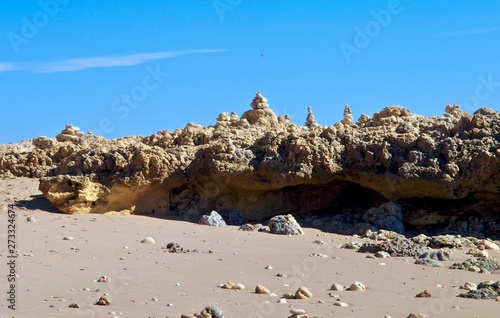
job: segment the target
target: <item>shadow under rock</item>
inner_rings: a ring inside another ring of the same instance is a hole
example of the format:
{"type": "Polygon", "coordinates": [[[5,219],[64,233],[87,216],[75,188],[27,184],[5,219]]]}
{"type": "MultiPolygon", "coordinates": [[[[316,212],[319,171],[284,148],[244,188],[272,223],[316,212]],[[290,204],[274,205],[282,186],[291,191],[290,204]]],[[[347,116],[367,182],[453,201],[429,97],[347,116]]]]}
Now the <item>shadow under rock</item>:
{"type": "Polygon", "coordinates": [[[60,214],[61,213],[50,201],[46,199],[43,195],[39,194],[40,195],[31,195],[31,200],[21,200],[17,202],[16,207],[20,208],[23,207],[27,209],[28,210],[40,210],[52,213],[56,213],[60,214]]]}

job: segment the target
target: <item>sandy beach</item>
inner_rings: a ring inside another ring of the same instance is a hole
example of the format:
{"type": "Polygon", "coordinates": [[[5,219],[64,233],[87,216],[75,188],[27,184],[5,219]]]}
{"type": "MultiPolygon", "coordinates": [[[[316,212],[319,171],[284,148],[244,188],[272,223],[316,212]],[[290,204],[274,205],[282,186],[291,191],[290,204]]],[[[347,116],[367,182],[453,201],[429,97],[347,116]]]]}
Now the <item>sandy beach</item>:
{"type": "MultiPolygon", "coordinates": [[[[240,232],[236,226],[212,227],[179,220],[143,216],[95,215],[67,215],[59,213],[37,190],[39,180],[24,178],[0,180],[0,198],[2,206],[2,220],[6,218],[5,205],[15,204],[17,245],[19,255],[17,259],[16,312],[9,310],[6,298],[7,286],[6,276],[2,274],[3,298],[1,304],[2,317],[176,317],[198,313],[206,306],[216,306],[224,311],[226,317],[289,317],[291,308],[304,309],[310,317],[406,317],[411,313],[424,313],[432,317],[496,317],[499,303],[494,300],[474,300],[455,297],[462,292],[458,287],[467,282],[498,281],[499,273],[484,274],[448,269],[450,262],[444,262],[445,267],[435,268],[415,265],[412,258],[369,259],[365,253],[339,248],[344,243],[363,239],[327,233],[304,227],[305,235],[293,236],[276,235],[266,232],[240,232]],[[305,286],[314,294],[310,300],[288,300],[286,304],[277,303],[283,293],[295,293],[300,286],[305,286]],[[366,287],[365,291],[333,291],[329,288],[335,283],[348,287],[355,281],[361,281],[366,287]],[[170,253],[163,248],[171,241],[180,244],[190,252],[182,253],[170,253]],[[247,289],[235,291],[217,287],[228,281],[243,284],[247,289]],[[256,285],[263,285],[278,296],[254,294],[256,285]],[[94,305],[104,293],[108,295],[112,306],[94,305]],[[414,298],[425,289],[431,293],[431,298],[414,298]],[[153,237],[157,244],[144,244],[140,241],[146,237],[153,237]],[[333,304],[339,300],[335,295],[350,306],[340,307],[333,304]],[[110,277],[111,282],[96,282],[102,276],[110,277]],[[68,308],[72,303],[78,304],[81,308],[68,308]],[[329,257],[312,257],[313,252],[329,257]],[[34,217],[36,222],[27,222],[28,217],[34,217]]],[[[2,267],[6,270],[7,241],[6,237],[7,223],[3,222],[0,250],[4,260],[2,267]]],[[[454,261],[468,258],[464,250],[453,250],[454,261]]],[[[498,257],[498,252],[490,251],[491,256],[498,257]]]]}

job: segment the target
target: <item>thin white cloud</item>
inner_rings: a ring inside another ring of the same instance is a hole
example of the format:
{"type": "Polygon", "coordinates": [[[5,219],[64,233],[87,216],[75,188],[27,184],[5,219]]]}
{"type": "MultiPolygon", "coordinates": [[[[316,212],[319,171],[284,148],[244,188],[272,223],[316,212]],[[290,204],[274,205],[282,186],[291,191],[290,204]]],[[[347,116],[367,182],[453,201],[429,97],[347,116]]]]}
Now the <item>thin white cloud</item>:
{"type": "Polygon", "coordinates": [[[436,37],[452,37],[463,36],[474,35],[490,33],[500,30],[500,27],[496,27],[492,28],[478,28],[474,29],[458,30],[453,31],[441,32],[435,34],[436,37]]]}
{"type": "Polygon", "coordinates": [[[30,66],[22,65],[11,63],[4,63],[0,62],[0,73],[11,71],[28,71],[38,73],[71,72],[86,70],[86,69],[112,67],[124,67],[138,65],[151,61],[156,60],[177,57],[186,55],[222,52],[225,50],[213,49],[199,49],[195,50],[169,51],[152,53],[143,53],[119,56],[103,56],[84,58],[69,59],[52,62],[47,62],[39,64],[34,64],[30,66]]]}
{"type": "Polygon", "coordinates": [[[19,70],[19,66],[15,64],[11,63],[4,63],[0,62],[0,73],[5,72],[14,71],[19,70]]]}

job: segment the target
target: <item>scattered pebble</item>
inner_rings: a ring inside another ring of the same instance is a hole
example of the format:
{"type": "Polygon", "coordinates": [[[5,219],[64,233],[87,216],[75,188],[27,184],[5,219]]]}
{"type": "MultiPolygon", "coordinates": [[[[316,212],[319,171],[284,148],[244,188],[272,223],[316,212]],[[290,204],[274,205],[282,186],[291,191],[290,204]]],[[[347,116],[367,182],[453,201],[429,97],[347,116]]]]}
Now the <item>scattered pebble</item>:
{"type": "Polygon", "coordinates": [[[287,299],[295,299],[295,295],[291,293],[286,293],[284,294],[283,294],[282,298],[287,299]]]}
{"type": "Polygon", "coordinates": [[[296,308],[292,309],[291,308],[290,313],[293,315],[297,315],[306,314],[306,311],[302,309],[294,309],[296,308]]]}
{"type": "Polygon", "coordinates": [[[34,217],[30,216],[26,218],[27,222],[36,222],[36,219],[34,217]]]}
{"type": "Polygon", "coordinates": [[[324,254],[318,253],[313,253],[309,254],[310,257],[323,258],[328,258],[329,256],[324,254]]]}
{"type": "Polygon", "coordinates": [[[265,268],[266,269],[271,270],[274,268],[270,265],[267,265],[265,268]]]}
{"type": "Polygon", "coordinates": [[[313,297],[313,295],[306,286],[302,286],[296,291],[295,295],[295,299],[309,299],[313,297]]]}
{"type": "Polygon", "coordinates": [[[257,285],[255,289],[255,293],[258,294],[269,294],[271,293],[269,289],[261,285],[257,285]]]}
{"type": "Polygon", "coordinates": [[[99,298],[99,300],[94,304],[97,305],[105,306],[109,306],[111,305],[111,301],[108,296],[104,295],[99,298]]]}
{"type": "Polygon", "coordinates": [[[65,236],[64,238],[63,236],[63,240],[68,240],[69,241],[74,240],[74,237],[69,236],[65,236]]]}
{"type": "Polygon", "coordinates": [[[244,284],[239,283],[235,284],[232,288],[234,290],[243,290],[247,288],[243,285],[244,284]]]}
{"type": "Polygon", "coordinates": [[[348,307],[349,305],[347,303],[343,302],[335,302],[334,304],[335,306],[344,307],[348,307]]]}
{"type": "Polygon", "coordinates": [[[376,252],[374,256],[378,258],[389,258],[392,256],[387,252],[383,251],[380,251],[376,252]]]}
{"type": "Polygon", "coordinates": [[[222,287],[220,288],[227,289],[232,289],[235,285],[236,284],[230,281],[228,281],[220,286],[222,287]]]}
{"type": "Polygon", "coordinates": [[[156,242],[154,238],[152,237],[146,237],[142,239],[141,242],[141,243],[148,244],[155,244],[156,242]]]}
{"type": "Polygon", "coordinates": [[[96,281],[99,282],[103,283],[107,283],[111,282],[111,278],[107,276],[102,276],[96,281]]]}
{"type": "Polygon", "coordinates": [[[365,291],[366,288],[364,284],[358,281],[353,282],[355,283],[350,284],[352,285],[346,290],[353,291],[365,291]]]}
{"type": "Polygon", "coordinates": [[[338,291],[343,291],[344,289],[344,287],[342,285],[335,283],[331,286],[331,290],[338,291]]]}
{"type": "Polygon", "coordinates": [[[184,253],[188,252],[188,251],[184,249],[184,247],[180,244],[173,242],[171,242],[166,245],[168,246],[162,247],[162,249],[166,249],[169,253],[184,253]]]}
{"type": "Polygon", "coordinates": [[[431,293],[426,290],[422,291],[424,292],[421,292],[414,297],[418,298],[428,298],[432,297],[431,293]]]}
{"type": "Polygon", "coordinates": [[[67,307],[72,308],[81,308],[79,304],[75,303],[72,303],[67,307]]]}
{"type": "Polygon", "coordinates": [[[460,286],[460,289],[468,290],[469,291],[473,290],[477,290],[477,285],[471,282],[466,282],[464,285],[460,286]]]}

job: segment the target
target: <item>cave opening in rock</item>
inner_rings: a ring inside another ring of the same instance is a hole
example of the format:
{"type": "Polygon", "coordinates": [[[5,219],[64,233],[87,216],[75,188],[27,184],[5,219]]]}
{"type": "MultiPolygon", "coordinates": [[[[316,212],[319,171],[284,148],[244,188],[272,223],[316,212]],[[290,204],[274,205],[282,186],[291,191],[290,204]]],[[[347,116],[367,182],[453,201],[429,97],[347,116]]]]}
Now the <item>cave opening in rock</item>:
{"type": "Polygon", "coordinates": [[[362,186],[356,183],[342,180],[335,180],[328,183],[322,184],[292,186],[281,189],[284,202],[289,202],[293,204],[292,214],[297,215],[312,214],[320,217],[325,216],[330,216],[341,213],[361,213],[373,206],[377,206],[388,201],[383,195],[376,191],[362,186]]]}

